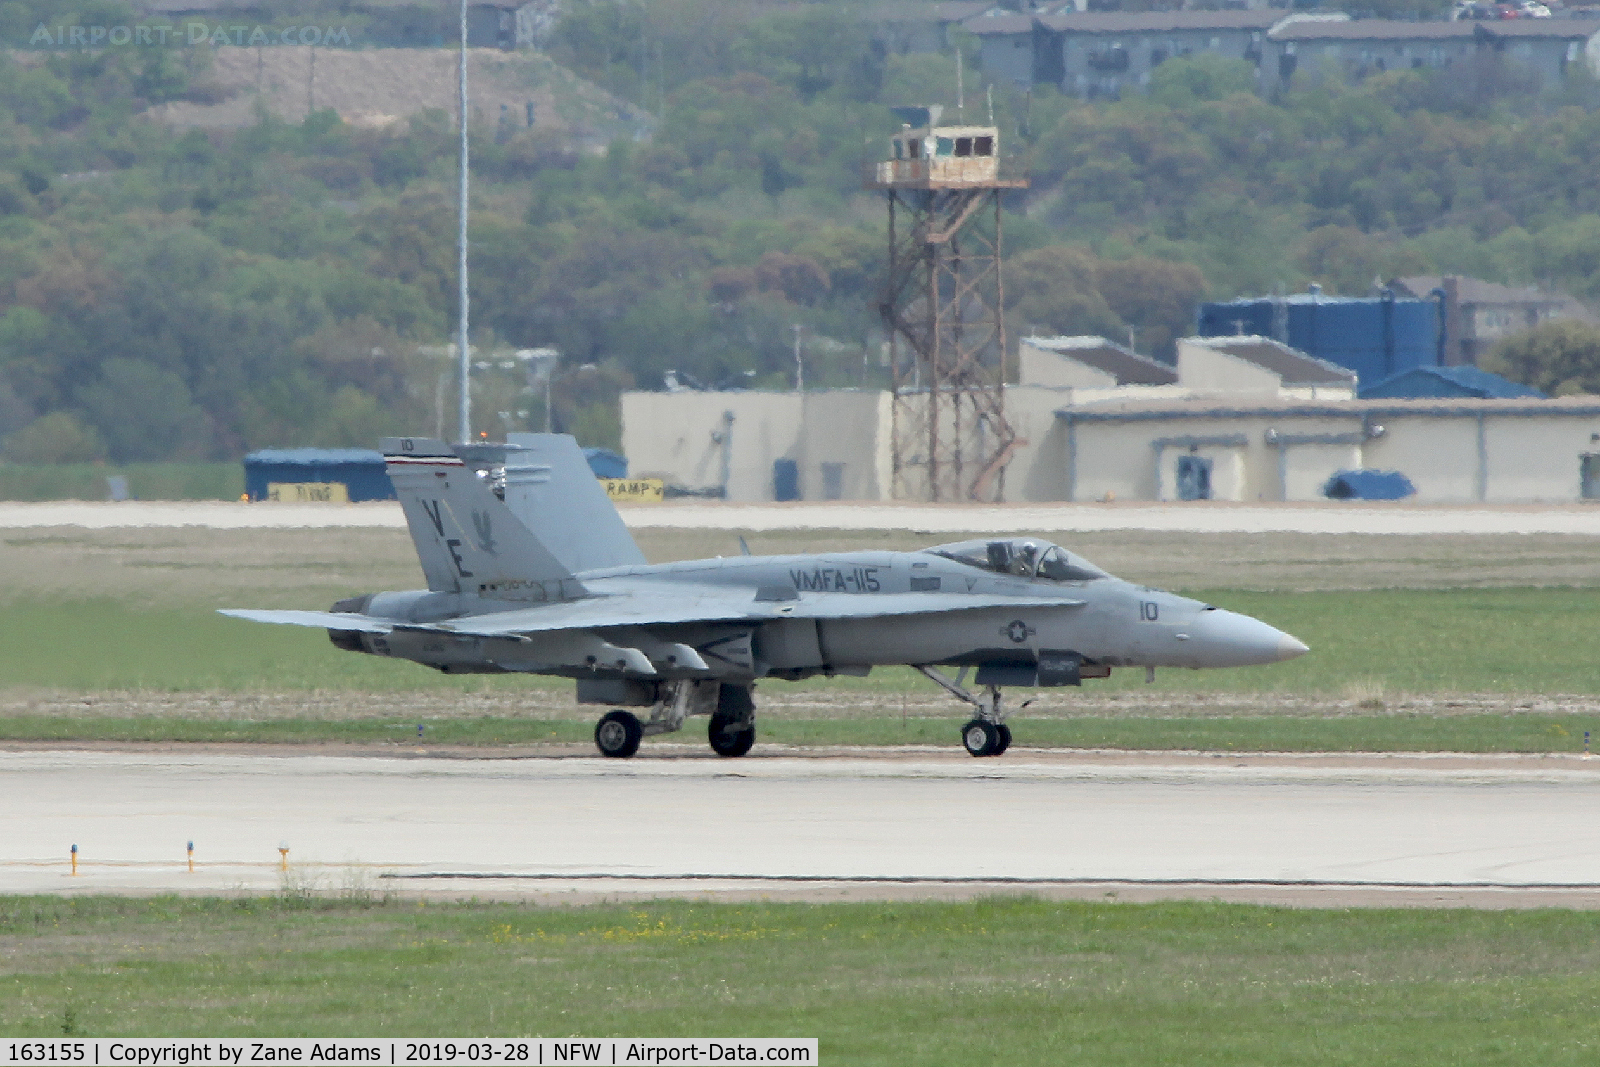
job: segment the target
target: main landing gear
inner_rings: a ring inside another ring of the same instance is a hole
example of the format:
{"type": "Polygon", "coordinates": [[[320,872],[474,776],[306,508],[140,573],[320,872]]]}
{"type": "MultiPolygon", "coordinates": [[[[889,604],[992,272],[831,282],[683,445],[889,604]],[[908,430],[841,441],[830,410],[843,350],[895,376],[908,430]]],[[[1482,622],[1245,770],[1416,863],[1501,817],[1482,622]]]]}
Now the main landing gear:
{"type": "Polygon", "coordinates": [[[618,709],[605,714],[596,726],[594,736],[597,747],[603,756],[614,758],[628,758],[636,754],[643,736],[643,727],[639,719],[630,712],[618,709]]]}
{"type": "Polygon", "coordinates": [[[738,757],[749,753],[755,741],[755,710],[751,686],[713,681],[681,681],[662,685],[662,699],[652,706],[649,720],[642,721],[630,711],[618,709],[606,713],[597,723],[594,734],[595,744],[601,755],[610,758],[628,758],[636,755],[643,737],[679,731],[689,715],[709,714],[708,740],[713,752],[722,757],[738,757]]]}
{"type": "Polygon", "coordinates": [[[1004,722],[1005,713],[1002,705],[1002,694],[999,686],[991,685],[985,687],[981,696],[972,693],[963,686],[967,669],[963,668],[954,681],[932,666],[917,665],[916,669],[957,698],[977,708],[976,716],[962,727],[961,737],[964,748],[974,757],[1000,756],[1010,747],[1012,736],[1010,729],[1004,722]]]}
{"type": "Polygon", "coordinates": [[[724,684],[720,688],[717,708],[711,717],[708,732],[709,745],[717,755],[724,757],[738,757],[747,754],[753,746],[755,738],[755,709],[750,687],[724,684]]]}

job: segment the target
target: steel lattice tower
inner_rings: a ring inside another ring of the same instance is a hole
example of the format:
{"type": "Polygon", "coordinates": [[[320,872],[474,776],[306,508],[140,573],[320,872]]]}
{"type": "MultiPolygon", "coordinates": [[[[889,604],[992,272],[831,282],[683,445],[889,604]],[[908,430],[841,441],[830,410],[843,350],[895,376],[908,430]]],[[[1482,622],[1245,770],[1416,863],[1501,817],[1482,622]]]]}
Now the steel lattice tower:
{"type": "Polygon", "coordinates": [[[995,127],[930,125],[920,129],[904,128],[892,141],[893,159],[878,163],[866,185],[885,192],[888,205],[888,265],[878,308],[889,339],[893,379],[892,432],[893,496],[902,499],[998,501],[1003,493],[1004,468],[1021,441],[1004,415],[1003,369],[1006,346],[1003,303],[1001,191],[1028,186],[1025,178],[1001,178],[995,127]]]}

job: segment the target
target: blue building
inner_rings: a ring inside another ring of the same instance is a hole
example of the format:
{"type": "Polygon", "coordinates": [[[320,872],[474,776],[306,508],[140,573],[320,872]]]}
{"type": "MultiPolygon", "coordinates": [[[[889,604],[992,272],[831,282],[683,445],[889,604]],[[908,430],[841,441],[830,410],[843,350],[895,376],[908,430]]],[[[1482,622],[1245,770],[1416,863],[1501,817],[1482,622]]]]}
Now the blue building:
{"type": "MultiPolygon", "coordinates": [[[[246,492],[252,501],[272,499],[272,485],[343,485],[346,499],[351,502],[396,499],[396,494],[387,474],[383,455],[377,450],[299,448],[295,449],[261,449],[244,457],[246,492]]],[[[627,458],[609,449],[589,448],[583,450],[592,471],[600,478],[627,478],[627,458]]],[[[482,468],[504,464],[506,447],[503,443],[484,442],[457,448],[469,464],[482,468]]],[[[314,494],[304,499],[322,499],[314,494]]]]}
{"type": "Polygon", "coordinates": [[[1360,399],[1458,398],[1502,399],[1544,398],[1545,394],[1492,373],[1470,366],[1439,367],[1430,366],[1413,368],[1361,389],[1358,395],[1360,399]]]}
{"type": "Polygon", "coordinates": [[[624,479],[628,478],[628,462],[625,457],[612,450],[603,448],[583,448],[583,452],[591,470],[599,478],[624,479]]]}
{"type": "Polygon", "coordinates": [[[342,485],[349,502],[396,499],[396,494],[386,473],[383,454],[370,449],[334,449],[298,448],[294,449],[263,449],[247,454],[244,459],[246,493],[252,501],[271,499],[271,485],[342,485]]]}
{"type": "Polygon", "coordinates": [[[1206,337],[1242,334],[1272,337],[1314,357],[1355,371],[1359,381],[1377,383],[1414,368],[1441,364],[1440,318],[1437,300],[1397,298],[1389,290],[1374,298],[1325,297],[1314,288],[1312,292],[1284,297],[1246,298],[1232,301],[1202,303],[1197,318],[1197,334],[1206,337]]]}

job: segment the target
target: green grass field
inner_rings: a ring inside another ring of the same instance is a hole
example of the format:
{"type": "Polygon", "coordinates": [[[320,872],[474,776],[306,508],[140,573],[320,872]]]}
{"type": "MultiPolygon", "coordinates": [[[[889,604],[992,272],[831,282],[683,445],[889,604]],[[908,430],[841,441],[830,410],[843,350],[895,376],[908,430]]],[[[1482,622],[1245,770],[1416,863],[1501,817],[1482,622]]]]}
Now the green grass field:
{"type": "Polygon", "coordinates": [[[0,500],[36,501],[55,500],[109,500],[108,475],[126,476],[131,496],[141,500],[236,500],[244,490],[243,468],[241,463],[197,463],[150,463],[121,466],[102,464],[26,464],[0,463],[0,500]]]}
{"type": "MultiPolygon", "coordinates": [[[[1262,715],[1193,718],[1129,716],[1015,717],[1011,722],[1019,746],[1140,750],[1197,750],[1227,752],[1340,752],[1579,753],[1586,731],[1600,738],[1600,715],[1516,713],[1437,716],[1409,713],[1336,716],[1262,715]]],[[[151,715],[113,717],[0,714],[0,739],[14,741],[388,745],[410,748],[526,746],[553,743],[591,744],[598,708],[586,717],[538,718],[473,717],[463,718],[416,717],[418,721],[395,722],[395,715],[354,719],[308,719],[240,720],[151,715]]],[[[763,743],[806,747],[920,745],[955,749],[965,715],[807,719],[784,714],[761,715],[758,735],[763,743]]],[[[661,741],[704,745],[705,720],[691,720],[684,731],[661,741]]],[[[646,750],[661,742],[646,740],[646,750]]]]}
{"type": "MultiPolygon", "coordinates": [[[[1307,640],[1314,652],[1284,665],[1213,671],[1165,670],[1147,687],[1140,671],[1123,671],[1074,691],[1053,690],[1016,721],[1021,743],[1046,746],[1257,751],[1350,751],[1577,752],[1585,730],[1600,732],[1600,716],[1532,710],[1419,714],[1406,712],[1405,694],[1600,695],[1590,636],[1600,625],[1600,595],[1581,589],[1497,589],[1450,591],[1209,592],[1205,599],[1261,617],[1307,640]],[[1228,712],[1182,713],[1185,694],[1199,701],[1227,698],[1241,705],[1228,712]],[[1318,709],[1273,706],[1321,699],[1318,709]],[[1113,695],[1123,702],[1109,715],[1104,701],[1113,695]]],[[[429,746],[586,742],[597,711],[572,704],[570,681],[526,676],[446,676],[410,663],[338,651],[319,630],[247,623],[218,615],[207,607],[141,606],[108,600],[16,603],[0,617],[0,690],[217,694],[280,693],[347,694],[346,705],[314,714],[259,720],[238,712],[212,715],[203,704],[186,714],[42,714],[15,707],[0,713],[0,739],[25,740],[415,743],[412,726],[424,721],[429,746]],[[525,708],[474,713],[469,704],[485,694],[525,708]],[[431,698],[427,711],[402,710],[407,699],[431,698]]],[[[908,668],[889,668],[863,677],[764,683],[763,693],[778,700],[833,695],[851,702],[850,714],[809,715],[802,707],[777,707],[763,718],[762,740],[790,744],[952,744],[963,711],[908,668]],[[907,698],[916,699],[912,715],[895,713],[907,698]]]]}
{"type": "MultiPolygon", "coordinates": [[[[1224,607],[1255,615],[1306,640],[1313,653],[1285,664],[1224,670],[1159,672],[1156,688],[1187,692],[1278,693],[1341,693],[1357,680],[1391,692],[1467,692],[1600,694],[1600,671],[1595,670],[1595,634],[1600,631],[1600,592],[1577,589],[1498,589],[1494,590],[1274,593],[1210,591],[1195,594],[1224,607]]],[[[250,623],[217,615],[205,607],[143,607],[108,598],[100,601],[13,601],[0,616],[0,687],[193,690],[312,689],[383,691],[553,685],[551,681],[522,678],[447,677],[409,663],[335,650],[320,630],[250,623]]],[[[887,670],[865,679],[812,680],[800,685],[897,692],[908,684],[927,686],[904,670],[887,670]]],[[[1142,671],[1118,671],[1108,681],[1089,683],[1097,689],[1143,689],[1142,671]]]]}
{"type": "Polygon", "coordinates": [[[377,1034],[476,1036],[815,1036],[829,1065],[982,1064],[1541,1065],[1593,1064],[1600,1046],[1600,914],[1564,911],[1303,910],[1214,904],[1059,903],[1008,897],[957,903],[712,905],[689,903],[572,907],[319,900],[291,895],[265,899],[0,898],[0,1032],[12,1036],[366,1036],[377,1034]]]}
{"type": "MultiPolygon", "coordinates": [[[[1590,539],[1551,537],[1216,536],[1124,533],[1066,538],[1121,574],[1177,588],[1264,619],[1308,641],[1311,655],[1269,667],[1208,671],[1163,670],[1149,687],[1137,669],[1075,689],[1011,693],[1012,705],[1034,701],[1017,719],[1021,743],[1099,747],[1330,750],[1576,751],[1600,700],[1591,636],[1600,624],[1600,573],[1590,539]]],[[[584,741],[598,711],[573,704],[571,682],[527,676],[445,676],[413,664],[337,651],[318,630],[247,623],[215,614],[222,606],[321,607],[357,591],[417,585],[415,553],[402,530],[59,529],[18,531],[0,542],[0,740],[206,740],[405,743],[408,723],[426,722],[428,745],[584,741]]],[[[889,668],[869,676],[762,684],[763,739],[797,744],[950,744],[964,709],[907,668],[889,668]]],[[[930,539],[904,531],[782,531],[749,535],[757,551],[916,547],[930,539]]],[[[735,543],[726,531],[642,531],[641,544],[653,560],[712,555],[735,543]]]]}

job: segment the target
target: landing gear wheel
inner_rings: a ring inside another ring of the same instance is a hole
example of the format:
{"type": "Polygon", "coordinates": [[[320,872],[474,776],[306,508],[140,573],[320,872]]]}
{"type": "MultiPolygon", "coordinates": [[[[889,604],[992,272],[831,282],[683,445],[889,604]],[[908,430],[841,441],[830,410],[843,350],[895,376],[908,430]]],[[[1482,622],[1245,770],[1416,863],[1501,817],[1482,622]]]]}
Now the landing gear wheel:
{"type": "Polygon", "coordinates": [[[738,718],[718,712],[711,717],[708,733],[709,745],[717,755],[724,757],[738,757],[746,755],[752,749],[755,738],[755,730],[753,722],[743,722],[738,718]]]}
{"type": "Polygon", "coordinates": [[[1010,746],[1012,739],[1012,735],[1008,726],[1004,724],[997,724],[996,728],[998,735],[998,743],[992,754],[996,756],[1002,755],[1010,746]]]}
{"type": "Polygon", "coordinates": [[[596,727],[594,736],[597,747],[602,755],[611,758],[629,758],[637,753],[643,734],[641,725],[635,714],[622,710],[614,710],[602,717],[596,727]]]}
{"type": "Polygon", "coordinates": [[[980,719],[975,719],[968,722],[962,729],[962,738],[965,749],[974,757],[984,757],[997,754],[997,747],[1000,743],[999,726],[980,719]]]}

